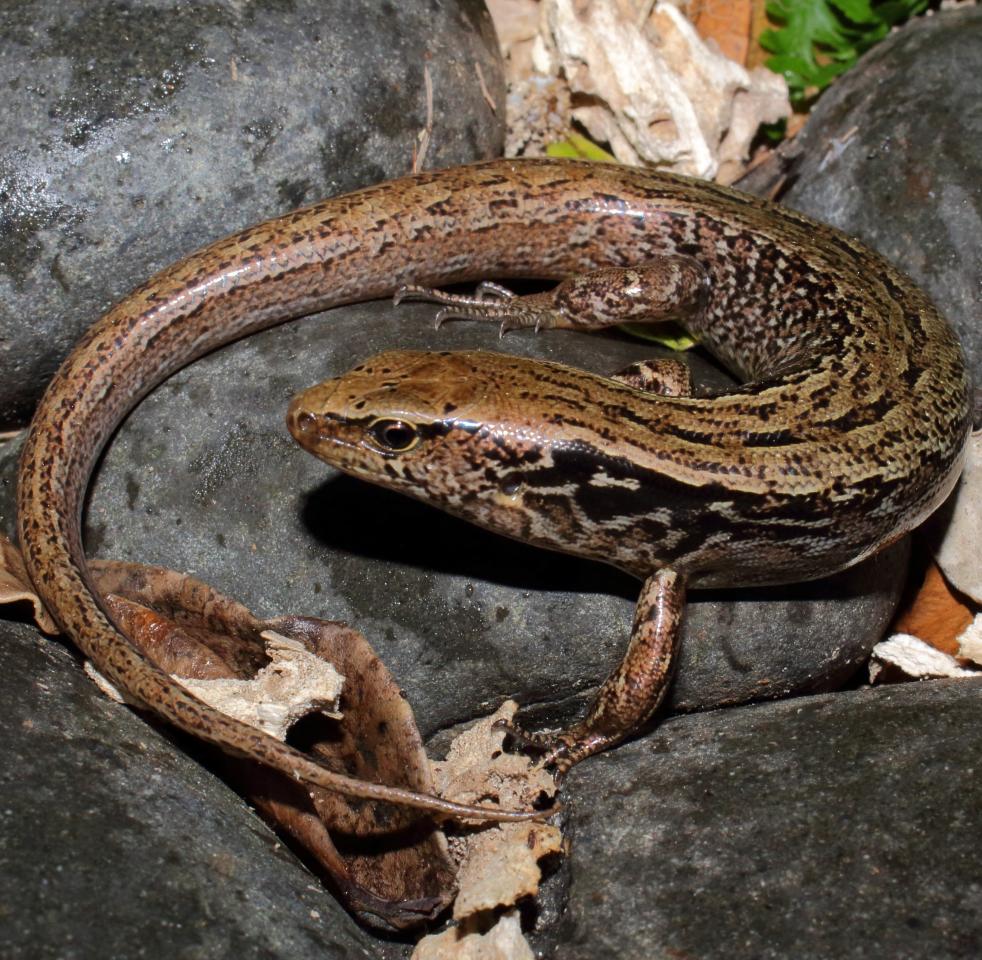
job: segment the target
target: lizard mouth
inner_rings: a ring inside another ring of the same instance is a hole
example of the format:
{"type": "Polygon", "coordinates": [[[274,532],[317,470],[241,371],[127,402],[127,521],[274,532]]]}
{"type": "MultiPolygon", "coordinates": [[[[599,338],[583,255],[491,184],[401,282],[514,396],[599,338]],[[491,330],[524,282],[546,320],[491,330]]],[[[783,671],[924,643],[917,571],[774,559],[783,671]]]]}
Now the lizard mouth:
{"type": "MultiPolygon", "coordinates": [[[[289,431],[301,447],[325,463],[350,475],[386,486],[391,486],[398,471],[391,463],[400,459],[400,451],[384,448],[378,441],[371,427],[380,423],[377,417],[352,418],[341,413],[312,409],[308,398],[302,393],[293,399],[288,409],[286,420],[289,431]]],[[[381,423],[400,424],[400,421],[382,419],[381,423]]]]}
{"type": "Polygon", "coordinates": [[[305,405],[302,393],[291,402],[286,418],[288,430],[300,446],[321,460],[345,470],[352,470],[360,465],[364,452],[360,440],[362,431],[345,418],[327,413],[315,413],[305,405]]]}

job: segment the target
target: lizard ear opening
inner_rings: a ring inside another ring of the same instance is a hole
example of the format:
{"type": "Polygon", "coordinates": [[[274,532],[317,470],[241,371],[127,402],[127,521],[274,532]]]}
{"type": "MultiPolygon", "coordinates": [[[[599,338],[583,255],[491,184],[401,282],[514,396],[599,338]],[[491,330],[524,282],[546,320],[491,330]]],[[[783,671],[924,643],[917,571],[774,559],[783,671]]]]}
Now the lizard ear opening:
{"type": "Polygon", "coordinates": [[[375,421],[369,426],[368,431],[377,444],[384,450],[399,453],[407,452],[415,447],[419,443],[420,437],[418,430],[414,425],[402,420],[387,418],[382,418],[375,421]]]}

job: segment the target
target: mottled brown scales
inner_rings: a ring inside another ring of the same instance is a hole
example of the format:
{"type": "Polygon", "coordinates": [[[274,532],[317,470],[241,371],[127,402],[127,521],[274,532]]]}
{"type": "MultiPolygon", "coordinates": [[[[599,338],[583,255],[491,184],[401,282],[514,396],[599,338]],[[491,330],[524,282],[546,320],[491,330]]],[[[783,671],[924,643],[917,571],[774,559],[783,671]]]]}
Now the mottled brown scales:
{"type": "MultiPolygon", "coordinates": [[[[76,643],[118,687],[185,731],[321,786],[455,814],[463,808],[331,774],[306,757],[203,705],[134,650],[103,613],[88,582],[78,517],[93,462],[115,426],[140,398],[176,369],[221,344],[289,318],[345,302],[389,296],[398,288],[526,276],[560,280],[600,269],[678,262],[706,280],[685,305],[669,290],[693,334],[748,384],[723,397],[666,397],[556,366],[482,355],[392,355],[385,403],[371,362],[345,380],[358,415],[334,424],[354,444],[406,435],[372,423],[381,417],[428,427],[407,457],[346,468],[532,542],[613,562],[647,580],[631,648],[657,652],[631,655],[598,698],[590,730],[552,745],[559,766],[619,738],[660,696],[669,668],[661,668],[671,610],[680,611],[685,585],[802,579],[850,564],[903,534],[934,509],[955,482],[968,430],[968,392],[963,356],[947,325],[912,283],[859,243],[802,216],[716,186],[632,169],[546,160],[496,162],[418,175],[325,201],[219,241],[158,274],[95,323],[62,367],[39,406],[23,456],[19,486],[19,532],[28,568],[48,608],[76,643]],[[416,408],[391,410],[394,391],[416,389],[416,408]],[[640,676],[640,694],[624,700],[622,693],[640,676]],[[526,499],[551,505],[541,512],[523,508],[526,499]],[[487,420],[466,421],[467,410],[482,410],[487,420]],[[422,368],[426,389],[411,386],[422,368]],[[410,461],[425,453],[428,471],[410,461]]],[[[295,408],[294,429],[320,435],[327,421],[300,419],[295,408]]]]}

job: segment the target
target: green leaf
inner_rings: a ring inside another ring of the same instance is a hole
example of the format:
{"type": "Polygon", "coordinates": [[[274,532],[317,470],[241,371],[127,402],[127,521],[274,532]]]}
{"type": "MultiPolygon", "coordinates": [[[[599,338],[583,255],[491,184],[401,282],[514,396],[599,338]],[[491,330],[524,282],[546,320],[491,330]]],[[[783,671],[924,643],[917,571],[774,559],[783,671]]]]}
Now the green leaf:
{"type": "Polygon", "coordinates": [[[787,119],[783,118],[775,123],[762,123],[759,128],[758,135],[768,143],[776,144],[783,140],[787,135],[787,119]]]}
{"type": "Polygon", "coordinates": [[[547,155],[551,157],[589,160],[600,162],[617,163],[616,158],[586,137],[572,131],[566,140],[548,144],[546,148],[547,155]]]}
{"type": "Polygon", "coordinates": [[[780,27],[762,32],[759,40],[761,47],[775,55],[767,60],[767,67],[786,76],[793,101],[799,102],[824,89],[834,78],[854,64],[858,57],[886,35],[892,27],[925,10],[930,0],[768,0],[766,7],[767,16],[780,27]]]}
{"type": "Polygon", "coordinates": [[[869,0],[831,0],[834,6],[849,19],[857,24],[876,23],[878,18],[876,14],[871,7],[869,0]]]}
{"type": "Polygon", "coordinates": [[[686,351],[697,345],[697,341],[679,326],[673,323],[655,324],[623,324],[618,328],[625,332],[640,339],[655,343],[674,351],[686,351]]]}

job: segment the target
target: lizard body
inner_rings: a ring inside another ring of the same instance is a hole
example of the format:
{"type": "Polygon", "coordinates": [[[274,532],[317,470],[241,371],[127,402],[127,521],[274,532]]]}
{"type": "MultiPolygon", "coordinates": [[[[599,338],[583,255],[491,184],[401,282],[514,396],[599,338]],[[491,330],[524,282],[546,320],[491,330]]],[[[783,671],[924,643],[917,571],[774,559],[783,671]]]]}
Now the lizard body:
{"type": "Polygon", "coordinates": [[[601,327],[610,320],[593,309],[626,269],[651,263],[663,316],[678,308],[687,327],[747,384],[717,397],[666,396],[562,367],[485,354],[398,354],[368,362],[326,389],[326,406],[293,404],[290,424],[303,443],[347,470],[413,494],[512,536],[613,562],[645,580],[629,656],[604,688],[586,723],[552,746],[561,766],[614,742],[647,717],[665,685],[686,586],[795,581],[830,573],[873,553],[923,520],[949,492],[957,477],[969,424],[968,382],[961,350],[947,324],[919,290],[873,251],[805,217],[718,186],[638,170],[555,161],[498,161],[392,181],[316,204],[219,241],[154,276],[92,326],[53,380],[36,413],[23,455],[18,490],[20,540],[29,572],[49,611],[97,667],[132,698],[194,735],[322,786],[458,813],[454,805],[332,775],[288,747],[207,708],[138,653],[104,614],[87,577],[80,532],[81,501],[97,454],[128,409],[169,374],[212,348],[275,323],[338,304],[385,296],[406,285],[438,285],[495,277],[568,278],[615,267],[598,288],[567,289],[564,303],[532,304],[535,325],[601,327]],[[430,464],[421,472],[378,437],[408,441],[430,464]]]}

